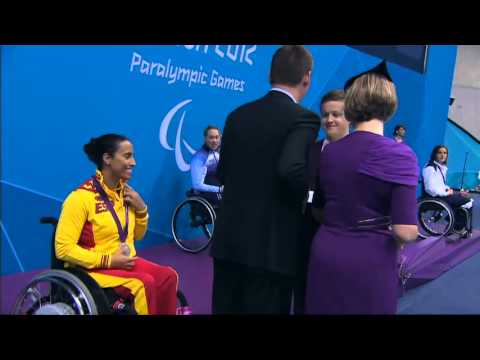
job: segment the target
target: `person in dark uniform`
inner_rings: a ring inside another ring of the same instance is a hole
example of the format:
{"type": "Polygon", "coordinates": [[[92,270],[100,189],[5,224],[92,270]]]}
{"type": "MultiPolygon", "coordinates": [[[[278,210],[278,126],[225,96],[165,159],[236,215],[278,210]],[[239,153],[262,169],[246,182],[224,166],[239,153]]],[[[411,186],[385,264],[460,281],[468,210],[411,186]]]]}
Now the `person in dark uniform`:
{"type": "Polygon", "coordinates": [[[326,134],[326,138],[319,141],[312,146],[309,157],[308,166],[309,190],[306,198],[304,222],[302,226],[302,235],[304,250],[304,257],[305,261],[300,264],[301,268],[299,272],[298,280],[294,292],[294,314],[304,314],[304,308],[306,279],[311,242],[321,222],[321,218],[322,198],[313,195],[318,179],[316,168],[320,154],[328,144],[336,141],[348,135],[349,133],[349,122],[345,119],[344,108],[345,92],[341,89],[337,89],[329,92],[323,96],[320,103],[321,119],[321,124],[326,134]],[[312,203],[315,198],[315,204],[312,203]]]}

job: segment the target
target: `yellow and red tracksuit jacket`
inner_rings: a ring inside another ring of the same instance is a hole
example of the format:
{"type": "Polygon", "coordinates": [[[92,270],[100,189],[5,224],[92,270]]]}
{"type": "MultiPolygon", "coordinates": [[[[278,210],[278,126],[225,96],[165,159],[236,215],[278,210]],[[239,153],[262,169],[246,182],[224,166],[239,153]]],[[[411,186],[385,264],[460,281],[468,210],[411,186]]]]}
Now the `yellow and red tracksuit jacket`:
{"type": "MultiPolygon", "coordinates": [[[[89,179],[79,187],[68,195],[63,204],[61,213],[57,227],[55,239],[55,249],[56,257],[70,265],[78,265],[87,269],[104,268],[110,268],[111,262],[111,255],[120,248],[120,240],[116,223],[99,193],[95,191],[93,180],[89,179]]],[[[133,241],[142,239],[146,232],[148,221],[147,208],[142,212],[136,212],[129,206],[129,230],[126,242],[130,249],[131,256],[135,256],[136,252],[133,241]]],[[[125,225],[125,218],[124,191],[125,183],[121,180],[115,190],[110,189],[105,183],[101,172],[97,170],[95,175],[112,203],[123,229],[125,225]]]]}

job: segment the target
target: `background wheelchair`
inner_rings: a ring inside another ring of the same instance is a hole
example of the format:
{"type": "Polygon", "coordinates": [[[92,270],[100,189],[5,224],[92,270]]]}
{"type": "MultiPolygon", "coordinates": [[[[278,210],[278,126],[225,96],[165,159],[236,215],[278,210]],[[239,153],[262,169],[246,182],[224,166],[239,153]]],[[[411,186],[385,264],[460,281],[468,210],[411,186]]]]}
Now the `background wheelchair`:
{"type": "Polygon", "coordinates": [[[454,233],[464,237],[471,236],[472,232],[472,209],[466,209],[462,207],[453,208],[446,202],[440,198],[436,198],[427,196],[423,196],[417,200],[419,237],[423,239],[430,236],[447,236],[454,233]]]}
{"type": "MultiPolygon", "coordinates": [[[[134,299],[126,299],[117,294],[113,288],[101,288],[95,280],[84,270],[80,268],[64,268],[64,263],[56,258],[54,244],[56,227],[58,220],[52,217],[43,217],[39,221],[44,224],[50,224],[54,227],[52,236],[51,249],[51,270],[43,272],[36,276],[32,280],[21,292],[17,298],[12,313],[18,315],[136,315],[132,301],[134,299]]],[[[177,296],[178,301],[177,314],[188,314],[188,303],[182,292],[178,291],[177,296]]]]}
{"type": "Polygon", "coordinates": [[[218,206],[215,206],[199,193],[193,190],[189,190],[186,194],[187,198],[176,207],[173,214],[171,222],[171,228],[175,243],[183,250],[190,253],[199,253],[208,247],[211,241],[214,228],[214,224],[216,219],[216,211],[218,211],[218,206]]]}

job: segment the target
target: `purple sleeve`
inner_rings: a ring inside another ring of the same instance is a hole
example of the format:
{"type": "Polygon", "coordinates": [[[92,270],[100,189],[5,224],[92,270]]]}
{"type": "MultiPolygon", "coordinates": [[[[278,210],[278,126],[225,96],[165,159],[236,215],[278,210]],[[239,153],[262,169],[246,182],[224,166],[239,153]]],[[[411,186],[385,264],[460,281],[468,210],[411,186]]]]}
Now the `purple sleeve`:
{"type": "Polygon", "coordinates": [[[391,212],[392,224],[405,225],[417,225],[417,216],[416,193],[416,186],[400,185],[395,184],[392,191],[391,208],[391,212]]]}

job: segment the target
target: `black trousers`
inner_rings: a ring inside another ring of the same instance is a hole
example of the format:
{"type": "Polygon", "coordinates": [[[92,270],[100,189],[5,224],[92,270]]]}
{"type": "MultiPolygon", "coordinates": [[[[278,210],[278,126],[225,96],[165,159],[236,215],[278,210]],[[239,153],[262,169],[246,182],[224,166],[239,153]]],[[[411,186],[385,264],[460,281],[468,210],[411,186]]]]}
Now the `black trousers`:
{"type": "MultiPolygon", "coordinates": [[[[461,229],[465,227],[467,231],[471,231],[472,223],[472,218],[473,213],[472,209],[468,210],[470,216],[470,220],[463,211],[459,211],[455,212],[455,228],[461,229]]],[[[463,205],[469,202],[471,199],[464,196],[458,193],[453,193],[455,194],[447,196],[441,199],[445,201],[454,209],[458,209],[463,205]]]]}
{"type": "Polygon", "coordinates": [[[469,202],[470,200],[470,198],[465,197],[458,193],[454,193],[453,195],[449,195],[444,197],[441,197],[441,199],[448,203],[448,204],[454,208],[459,207],[469,202]]]}
{"type": "Polygon", "coordinates": [[[302,252],[300,264],[300,267],[296,276],[294,286],[294,314],[299,315],[304,314],[305,310],[306,287],[307,281],[310,252],[312,241],[320,225],[313,217],[312,212],[312,208],[310,204],[308,204],[304,216],[301,231],[300,239],[302,243],[302,252]]]}
{"type": "Polygon", "coordinates": [[[212,206],[215,210],[219,209],[221,201],[221,196],[219,193],[209,192],[198,192],[198,195],[203,198],[207,200],[212,206]]]}
{"type": "Polygon", "coordinates": [[[289,276],[257,268],[253,268],[248,266],[218,259],[214,259],[214,271],[212,305],[212,314],[290,314],[291,301],[292,295],[293,279],[289,276]]]}

